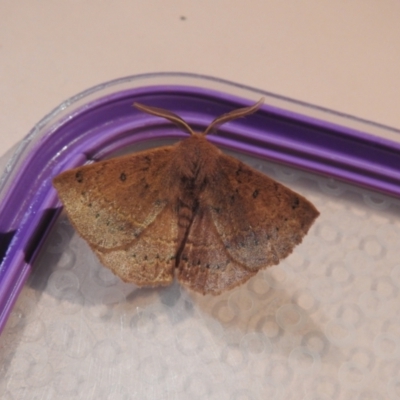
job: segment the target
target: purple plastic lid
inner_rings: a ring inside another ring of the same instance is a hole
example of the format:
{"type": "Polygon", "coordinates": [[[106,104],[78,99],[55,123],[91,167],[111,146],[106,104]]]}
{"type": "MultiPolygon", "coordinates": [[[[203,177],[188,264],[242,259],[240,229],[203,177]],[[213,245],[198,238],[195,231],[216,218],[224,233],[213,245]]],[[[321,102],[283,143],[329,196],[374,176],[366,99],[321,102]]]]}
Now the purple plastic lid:
{"type": "Polygon", "coordinates": [[[271,94],[216,79],[185,74],[157,74],[126,78],[96,87],[65,102],[39,123],[23,141],[11,157],[1,180],[0,229],[0,332],[4,325],[9,313],[31,269],[32,264],[61,207],[51,182],[53,177],[64,170],[101,159],[129,146],[157,139],[176,139],[186,136],[167,121],[143,113],[131,107],[134,101],[167,109],[180,115],[195,129],[202,130],[217,116],[234,109],[252,104],[261,97],[266,97],[265,105],[254,115],[223,125],[216,134],[210,135],[208,139],[217,145],[315,172],[325,174],[392,195],[400,195],[400,144],[375,137],[367,133],[382,129],[397,135],[398,131],[285,99],[271,94]]]}

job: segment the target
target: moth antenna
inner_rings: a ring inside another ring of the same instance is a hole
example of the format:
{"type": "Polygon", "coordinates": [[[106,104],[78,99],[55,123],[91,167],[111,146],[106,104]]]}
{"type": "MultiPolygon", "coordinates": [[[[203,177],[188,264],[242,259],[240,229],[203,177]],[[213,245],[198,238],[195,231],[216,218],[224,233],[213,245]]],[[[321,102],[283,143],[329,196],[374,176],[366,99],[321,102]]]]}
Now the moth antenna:
{"type": "Polygon", "coordinates": [[[149,114],[164,118],[172,122],[176,125],[183,130],[187,132],[191,135],[194,135],[194,131],[192,129],[182,118],[175,114],[167,110],[160,108],[144,105],[136,102],[132,105],[141,111],[145,112],[149,114]]]}
{"type": "Polygon", "coordinates": [[[237,109],[222,115],[214,119],[211,123],[206,129],[203,134],[205,136],[215,129],[219,126],[223,124],[232,120],[250,115],[257,111],[261,107],[264,102],[264,96],[258,102],[251,106],[237,109]]]}

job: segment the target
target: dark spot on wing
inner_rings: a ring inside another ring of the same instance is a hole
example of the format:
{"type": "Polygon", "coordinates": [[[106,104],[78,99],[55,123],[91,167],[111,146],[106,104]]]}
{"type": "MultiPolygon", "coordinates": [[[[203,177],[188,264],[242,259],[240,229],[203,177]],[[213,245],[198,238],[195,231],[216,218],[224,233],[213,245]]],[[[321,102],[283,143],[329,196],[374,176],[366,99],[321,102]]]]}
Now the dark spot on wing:
{"type": "Polygon", "coordinates": [[[75,175],[76,180],[78,183],[82,183],[83,181],[83,176],[82,171],[77,171],[75,175]]]}

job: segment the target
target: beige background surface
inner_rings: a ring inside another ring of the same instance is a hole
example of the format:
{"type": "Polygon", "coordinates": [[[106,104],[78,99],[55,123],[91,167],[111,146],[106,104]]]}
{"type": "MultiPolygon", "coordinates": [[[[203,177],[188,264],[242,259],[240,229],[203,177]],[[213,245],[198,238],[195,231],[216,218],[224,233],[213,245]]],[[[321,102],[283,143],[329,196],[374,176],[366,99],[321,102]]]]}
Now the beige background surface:
{"type": "Polygon", "coordinates": [[[45,0],[0,0],[0,155],[18,141],[47,113],[65,99],[94,85],[123,76],[149,72],[170,71],[194,72],[219,77],[343,112],[400,129],[400,2],[396,0],[354,0],[350,1],[294,0],[283,1],[255,0],[248,2],[233,0],[186,1],[182,0],[159,1],[45,0]]]}

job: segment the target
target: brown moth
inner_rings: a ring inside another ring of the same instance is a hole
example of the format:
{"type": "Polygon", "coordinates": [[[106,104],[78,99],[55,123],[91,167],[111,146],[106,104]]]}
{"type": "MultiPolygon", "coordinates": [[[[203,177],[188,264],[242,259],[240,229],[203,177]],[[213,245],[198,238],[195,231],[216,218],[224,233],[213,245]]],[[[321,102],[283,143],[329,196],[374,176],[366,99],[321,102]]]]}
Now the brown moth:
{"type": "Polygon", "coordinates": [[[305,198],[238,160],[223,153],[206,139],[206,135],[222,123],[254,113],[263,104],[261,99],[256,105],[235,110],[216,118],[203,133],[194,132],[184,120],[169,111],[136,103],[135,107],[142,111],[168,119],[191,135],[174,145],[157,148],[80,167],[61,173],[53,181],[70,220],[80,235],[85,239],[104,265],[125,281],[141,286],[171,285],[175,274],[182,284],[197,292],[216,295],[245,282],[261,269],[274,265],[290,254],[295,246],[300,243],[319,213],[313,205],[305,198]]]}

